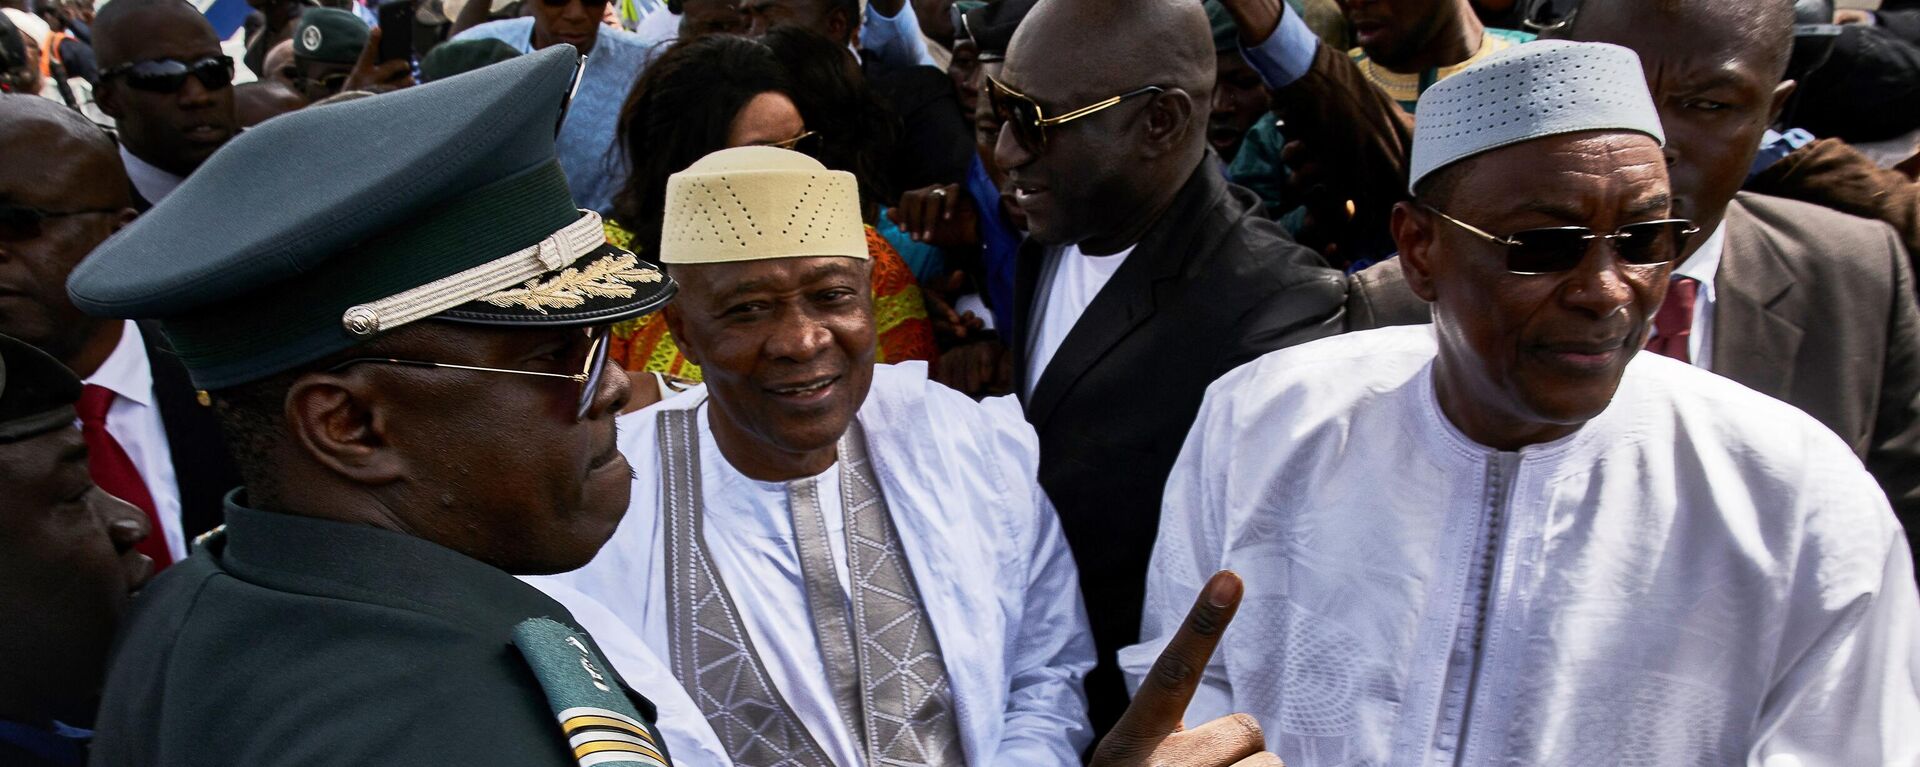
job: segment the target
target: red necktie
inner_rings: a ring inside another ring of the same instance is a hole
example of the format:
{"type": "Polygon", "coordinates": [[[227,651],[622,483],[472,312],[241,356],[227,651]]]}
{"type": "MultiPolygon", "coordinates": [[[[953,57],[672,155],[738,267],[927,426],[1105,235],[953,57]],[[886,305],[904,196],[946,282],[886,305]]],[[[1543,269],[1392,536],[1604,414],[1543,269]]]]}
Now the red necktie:
{"type": "Polygon", "coordinates": [[[127,453],[107,429],[108,411],[116,395],[110,390],[94,384],[85,384],[76,408],[81,422],[83,438],[89,450],[88,460],[90,473],[96,485],[106,492],[130,503],[144,511],[150,523],[151,532],[136,548],[153,560],[156,572],[170,564],[172,560],[164,530],[157,517],[156,506],[148,488],[127,453]]]}
{"type": "Polygon", "coordinates": [[[1677,276],[1672,279],[1665,299],[1654,317],[1655,336],[1649,340],[1646,349],[1691,364],[1689,346],[1697,296],[1700,283],[1692,277],[1677,276]]]}

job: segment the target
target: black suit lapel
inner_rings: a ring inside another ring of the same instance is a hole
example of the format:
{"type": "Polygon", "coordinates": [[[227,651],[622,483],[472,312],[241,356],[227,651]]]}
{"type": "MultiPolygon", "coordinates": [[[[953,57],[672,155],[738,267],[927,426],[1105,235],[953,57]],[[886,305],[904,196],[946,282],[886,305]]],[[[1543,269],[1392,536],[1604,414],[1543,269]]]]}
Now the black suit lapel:
{"type": "Polygon", "coordinates": [[[1804,331],[1789,318],[1804,315],[1797,311],[1800,290],[1795,292],[1795,278],[1777,242],[1737,199],[1729,207],[1725,220],[1726,233],[1722,258],[1715,280],[1716,292],[1712,365],[1714,372],[1768,395],[1782,399],[1790,391],[1804,331]]]}
{"type": "MultiPolygon", "coordinates": [[[[1036,384],[1028,405],[1028,420],[1040,429],[1074,385],[1085,378],[1112,348],[1154,314],[1156,306],[1155,284],[1177,276],[1185,262],[1201,250],[1192,242],[1199,233],[1203,215],[1226,195],[1225,181],[1214,171],[1211,153],[1194,172],[1175,199],[1090,304],[1063,341],[1036,384]]],[[[1031,294],[1021,304],[1031,308],[1031,294]]]]}
{"type": "Polygon", "coordinates": [[[224,495],[242,482],[230,456],[213,410],[203,406],[183,364],[165,345],[159,326],[141,322],[141,331],[152,375],[155,398],[169,443],[169,449],[181,502],[182,527],[188,540],[220,524],[224,515],[224,495]]]}

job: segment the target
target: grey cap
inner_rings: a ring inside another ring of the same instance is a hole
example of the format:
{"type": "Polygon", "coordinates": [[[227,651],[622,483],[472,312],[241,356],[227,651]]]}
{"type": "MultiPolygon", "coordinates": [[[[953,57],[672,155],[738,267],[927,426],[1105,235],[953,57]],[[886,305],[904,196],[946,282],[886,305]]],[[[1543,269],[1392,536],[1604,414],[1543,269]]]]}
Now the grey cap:
{"type": "Polygon", "coordinates": [[[1448,165],[1502,147],[1544,137],[1584,131],[1642,132],[1664,146],[1664,134],[1638,56],[1627,48],[1610,44],[1547,40],[1518,45],[1496,53],[1429,88],[1419,99],[1408,190],[1412,191],[1425,176],[1448,165]]]}

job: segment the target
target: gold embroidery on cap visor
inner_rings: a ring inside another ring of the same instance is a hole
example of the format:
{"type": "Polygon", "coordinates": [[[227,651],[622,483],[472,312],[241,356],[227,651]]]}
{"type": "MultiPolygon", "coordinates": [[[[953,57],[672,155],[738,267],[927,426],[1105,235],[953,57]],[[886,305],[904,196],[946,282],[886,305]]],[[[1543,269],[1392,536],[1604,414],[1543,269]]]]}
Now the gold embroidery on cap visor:
{"type": "Polygon", "coordinates": [[[497,292],[479,299],[485,303],[504,308],[521,307],[544,314],[550,309],[578,308],[591,298],[630,298],[636,293],[632,285],[638,283],[659,283],[664,277],[658,269],[639,265],[639,259],[631,253],[619,253],[603,257],[581,268],[570,267],[547,279],[533,278],[519,287],[497,292]]]}

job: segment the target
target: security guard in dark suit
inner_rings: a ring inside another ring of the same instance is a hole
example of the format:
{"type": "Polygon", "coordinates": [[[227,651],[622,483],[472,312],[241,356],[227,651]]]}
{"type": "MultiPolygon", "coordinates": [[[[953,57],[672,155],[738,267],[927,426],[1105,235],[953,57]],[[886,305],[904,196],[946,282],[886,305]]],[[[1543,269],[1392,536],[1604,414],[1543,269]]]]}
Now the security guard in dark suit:
{"type": "Polygon", "coordinates": [[[553,140],[576,67],[574,51],[561,46],[422,87],[294,113],[248,132],[224,147],[182,187],[84,260],[68,283],[75,304],[93,315],[157,320],[197,387],[208,392],[246,481],[226,502],[226,525],[144,590],[123,625],[100,709],[92,765],[668,765],[650,701],[627,688],[564,608],[513,576],[570,570],[587,562],[615,529],[628,503],[630,473],[614,442],[614,418],[628,399],[627,378],[604,374],[608,325],[658,309],[675,289],[662,272],[605,242],[597,215],[576,208],[555,158],[553,140]]]}

